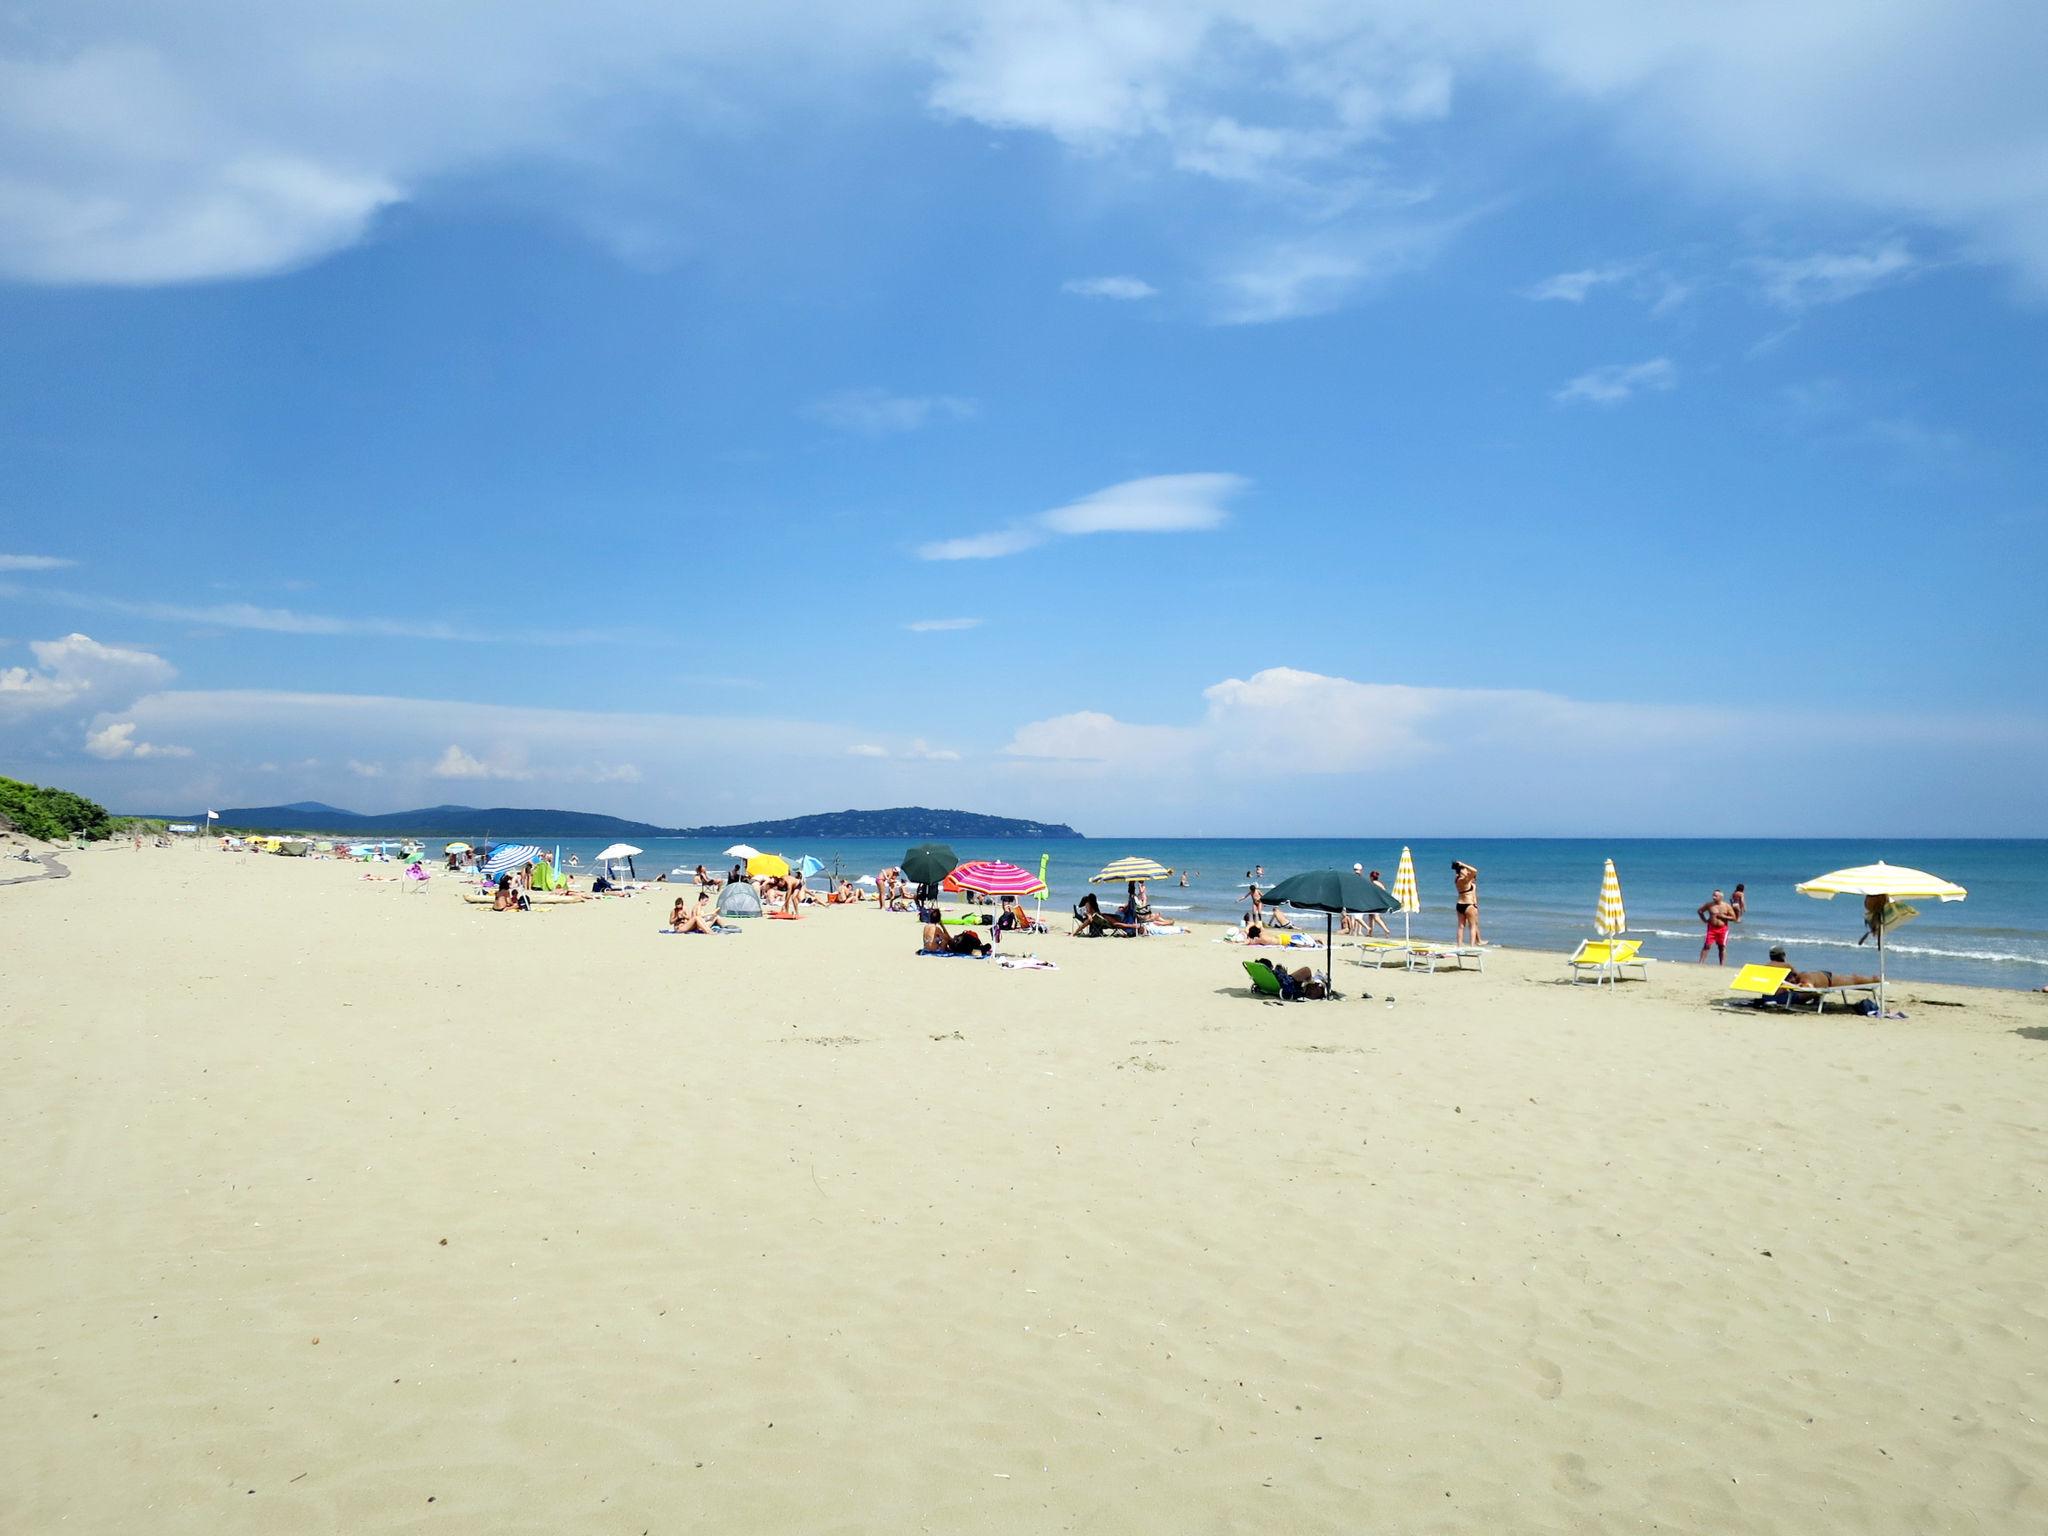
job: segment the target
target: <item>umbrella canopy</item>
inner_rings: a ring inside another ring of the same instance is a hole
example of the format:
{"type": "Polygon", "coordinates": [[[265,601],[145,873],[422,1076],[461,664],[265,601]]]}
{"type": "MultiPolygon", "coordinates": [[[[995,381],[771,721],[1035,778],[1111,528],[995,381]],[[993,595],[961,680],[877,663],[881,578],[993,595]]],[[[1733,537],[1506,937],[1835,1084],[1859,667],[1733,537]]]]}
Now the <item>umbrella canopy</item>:
{"type": "Polygon", "coordinates": [[[1627,920],[1617,873],[1612,858],[1606,860],[1603,878],[1596,909],[1595,931],[1604,935],[1617,936],[1627,930],[1627,920]]]}
{"type": "Polygon", "coordinates": [[[536,846],[505,844],[494,849],[484,867],[483,874],[488,878],[522,866],[541,857],[543,851],[536,846]]]}
{"type": "Polygon", "coordinates": [[[1174,871],[1149,858],[1138,856],[1127,856],[1109,863],[1095,876],[1090,877],[1090,883],[1133,882],[1139,880],[1153,880],[1167,878],[1173,875],[1174,871]]]}
{"type": "Polygon", "coordinates": [[[750,859],[757,856],[760,851],[747,844],[742,843],[728,848],[723,856],[740,859],[750,859]]]}
{"type": "Polygon", "coordinates": [[[1838,894],[1862,896],[1882,895],[1896,900],[1913,899],[1932,899],[1946,902],[1964,900],[1967,894],[1963,887],[1928,873],[1879,861],[1874,864],[1836,871],[1797,885],[1798,892],[1821,899],[1829,899],[1838,894]]]}
{"type": "Polygon", "coordinates": [[[917,885],[937,886],[961,863],[950,846],[942,843],[923,843],[907,850],[900,864],[905,876],[917,885]]]}
{"type": "Polygon", "coordinates": [[[622,843],[615,843],[600,851],[595,857],[598,862],[609,862],[614,860],[627,859],[641,855],[645,851],[635,846],[622,843]]]}
{"type": "Polygon", "coordinates": [[[974,861],[962,865],[951,873],[950,881],[962,889],[990,895],[1014,895],[1023,896],[1040,894],[1046,889],[1038,876],[1016,865],[1000,861],[974,861]]]}
{"type": "Polygon", "coordinates": [[[801,856],[796,866],[797,871],[807,880],[824,871],[825,867],[822,861],[812,856],[801,856]]]}
{"type": "Polygon", "coordinates": [[[1894,913],[1893,904],[1906,899],[1957,901],[1967,898],[1964,887],[1920,870],[1878,863],[1835,871],[1796,886],[1797,891],[1824,901],[1838,895],[1864,896],[1867,922],[1875,935],[1879,976],[1877,1004],[1881,1015],[1885,1010],[1885,932],[1912,915],[1910,908],[1894,913]]]}
{"type": "Polygon", "coordinates": [[[748,875],[759,877],[787,877],[790,872],[790,867],[786,860],[772,854],[758,853],[747,859],[746,867],[748,875]]]}
{"type": "MultiPolygon", "coordinates": [[[[1299,910],[1320,911],[1326,915],[1326,952],[1334,959],[1333,940],[1334,916],[1339,913],[1382,913],[1398,909],[1398,900],[1389,890],[1349,870],[1325,869],[1289,876],[1265,892],[1264,899],[1269,905],[1287,905],[1299,910]]],[[[1326,989],[1326,997],[1335,998],[1336,992],[1326,989]]]]}
{"type": "Polygon", "coordinates": [[[444,854],[458,854],[472,851],[471,846],[465,842],[456,841],[445,845],[444,854]]]}

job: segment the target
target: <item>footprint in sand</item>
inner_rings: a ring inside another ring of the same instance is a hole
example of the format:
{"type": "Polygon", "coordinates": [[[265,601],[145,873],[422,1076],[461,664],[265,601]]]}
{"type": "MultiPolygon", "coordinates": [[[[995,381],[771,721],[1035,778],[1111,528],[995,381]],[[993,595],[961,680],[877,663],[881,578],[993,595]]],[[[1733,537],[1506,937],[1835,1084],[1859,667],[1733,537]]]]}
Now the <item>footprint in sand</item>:
{"type": "Polygon", "coordinates": [[[1537,1390],[1540,1396],[1547,1400],[1555,1400],[1563,1394],[1563,1377],[1561,1368],[1553,1362],[1539,1357],[1531,1362],[1537,1377],[1537,1390]]]}
{"type": "Polygon", "coordinates": [[[1558,1492],[1584,1496],[1599,1492],[1601,1486],[1587,1475],[1585,1458],[1575,1453],[1564,1453],[1553,1458],[1554,1471],[1552,1481],[1553,1488],[1558,1492]]]}

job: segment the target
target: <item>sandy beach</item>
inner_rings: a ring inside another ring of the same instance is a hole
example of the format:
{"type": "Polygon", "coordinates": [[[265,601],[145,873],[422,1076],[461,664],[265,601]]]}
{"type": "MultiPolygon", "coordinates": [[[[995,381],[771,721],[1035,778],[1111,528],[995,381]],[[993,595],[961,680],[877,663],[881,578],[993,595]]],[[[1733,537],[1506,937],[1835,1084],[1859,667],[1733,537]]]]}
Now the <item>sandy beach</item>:
{"type": "Polygon", "coordinates": [[[1646,984],[1570,988],[1557,957],[1499,950],[1483,972],[1418,976],[1339,966],[1342,1002],[1262,1005],[1215,929],[1141,944],[1039,938],[1056,973],[916,958],[911,920],[843,909],[722,939],[662,937],[663,893],[520,917],[465,906],[445,877],[421,893],[336,863],[115,847],[74,856],[70,878],[0,889],[0,1530],[12,1532],[817,1532],[2036,1531],[2048,1526],[2048,1235],[2040,1132],[2048,1080],[2048,996],[1900,984],[1904,1021],[1739,1015],[1713,1007],[1728,973],[1666,960],[1646,984]]]}

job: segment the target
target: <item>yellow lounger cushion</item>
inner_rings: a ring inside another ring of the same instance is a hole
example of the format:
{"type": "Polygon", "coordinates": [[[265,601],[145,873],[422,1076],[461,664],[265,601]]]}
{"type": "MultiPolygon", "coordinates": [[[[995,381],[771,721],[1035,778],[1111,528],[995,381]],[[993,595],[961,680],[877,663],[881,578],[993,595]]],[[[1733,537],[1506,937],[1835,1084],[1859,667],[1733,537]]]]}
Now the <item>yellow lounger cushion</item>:
{"type": "Polygon", "coordinates": [[[1730,990],[1758,996],[1773,996],[1782,988],[1790,974],[1789,968],[1758,964],[1746,964],[1730,983],[1730,990]]]}

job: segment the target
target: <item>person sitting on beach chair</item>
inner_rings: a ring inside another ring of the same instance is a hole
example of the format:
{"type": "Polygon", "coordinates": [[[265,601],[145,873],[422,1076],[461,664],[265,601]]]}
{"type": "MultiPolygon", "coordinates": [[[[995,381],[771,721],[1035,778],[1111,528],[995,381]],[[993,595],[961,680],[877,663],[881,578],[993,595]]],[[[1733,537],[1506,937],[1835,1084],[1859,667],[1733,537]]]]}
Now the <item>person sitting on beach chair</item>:
{"type": "Polygon", "coordinates": [[[1133,923],[1102,913],[1096,894],[1091,892],[1084,895],[1072,910],[1078,923],[1073,936],[1094,937],[1105,935],[1126,936],[1134,931],[1133,923]]]}
{"type": "Polygon", "coordinates": [[[998,933],[1007,931],[1030,932],[1038,931],[1039,926],[1022,907],[1015,895],[1004,895],[1001,899],[1001,910],[997,916],[995,926],[998,933]]]}

